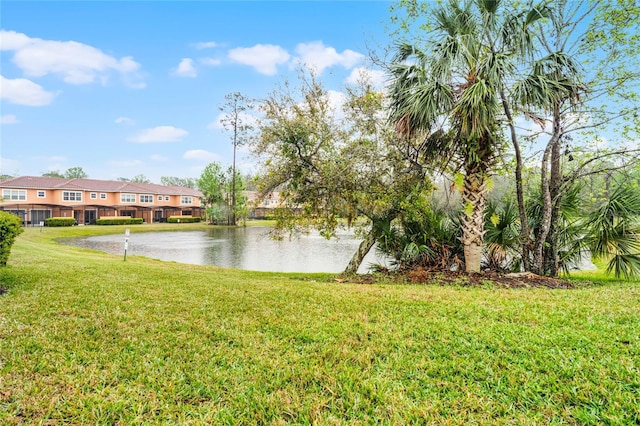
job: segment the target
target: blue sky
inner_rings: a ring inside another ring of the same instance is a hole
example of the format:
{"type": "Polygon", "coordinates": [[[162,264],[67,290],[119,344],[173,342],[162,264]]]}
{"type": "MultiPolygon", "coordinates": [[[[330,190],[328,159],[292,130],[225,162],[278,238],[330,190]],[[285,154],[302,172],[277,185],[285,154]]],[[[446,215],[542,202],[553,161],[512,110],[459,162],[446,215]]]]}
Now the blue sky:
{"type": "MultiPolygon", "coordinates": [[[[229,166],[232,158],[231,135],[219,128],[220,109],[227,93],[238,92],[253,98],[265,97],[279,83],[295,79],[297,62],[309,63],[318,71],[328,88],[338,91],[363,68],[368,67],[367,58],[369,49],[386,46],[385,26],[388,21],[389,1],[258,1],[188,1],[36,2],[3,0],[0,4],[1,81],[0,174],[38,175],[51,170],[63,171],[70,167],[81,166],[91,178],[104,179],[131,178],[141,173],[158,184],[161,176],[198,177],[205,165],[214,160],[229,166]]],[[[249,158],[240,158],[244,171],[253,170],[249,158]]]]}

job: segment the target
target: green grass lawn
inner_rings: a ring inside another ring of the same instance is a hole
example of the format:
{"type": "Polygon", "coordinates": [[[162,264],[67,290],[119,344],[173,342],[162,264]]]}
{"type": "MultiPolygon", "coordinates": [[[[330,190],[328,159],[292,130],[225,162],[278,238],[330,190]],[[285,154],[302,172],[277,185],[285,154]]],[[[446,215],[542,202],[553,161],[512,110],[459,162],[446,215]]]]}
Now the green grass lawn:
{"type": "MultiPolygon", "coordinates": [[[[373,285],[338,283],[328,274],[258,273],[165,262],[133,256],[127,258],[56,244],[55,238],[124,231],[124,227],[79,227],[55,229],[28,228],[16,241],[7,267],[0,269],[0,286],[9,290],[0,297],[0,424],[122,424],[559,424],[640,424],[640,284],[608,281],[571,290],[479,288],[381,284],[373,285]]],[[[163,225],[130,226],[132,232],[162,229],[203,229],[201,224],[163,225]]]]}

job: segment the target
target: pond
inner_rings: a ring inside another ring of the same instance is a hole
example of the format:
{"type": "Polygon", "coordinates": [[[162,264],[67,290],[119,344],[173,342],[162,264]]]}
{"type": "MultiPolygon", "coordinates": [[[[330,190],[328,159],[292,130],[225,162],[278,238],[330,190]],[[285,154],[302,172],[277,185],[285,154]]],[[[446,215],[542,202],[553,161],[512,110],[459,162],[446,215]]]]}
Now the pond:
{"type": "MultiPolygon", "coordinates": [[[[318,234],[304,235],[281,241],[274,240],[269,235],[270,228],[262,227],[239,227],[237,228],[212,228],[202,231],[157,232],[130,233],[127,255],[138,255],[168,261],[192,264],[211,265],[248,270],[280,272],[342,272],[361,242],[349,233],[341,233],[338,239],[327,240],[318,234]]],[[[124,234],[112,234],[65,241],[66,244],[117,254],[124,254],[124,234]]],[[[383,263],[372,250],[365,259],[358,272],[367,273],[371,264],[383,263]]]]}

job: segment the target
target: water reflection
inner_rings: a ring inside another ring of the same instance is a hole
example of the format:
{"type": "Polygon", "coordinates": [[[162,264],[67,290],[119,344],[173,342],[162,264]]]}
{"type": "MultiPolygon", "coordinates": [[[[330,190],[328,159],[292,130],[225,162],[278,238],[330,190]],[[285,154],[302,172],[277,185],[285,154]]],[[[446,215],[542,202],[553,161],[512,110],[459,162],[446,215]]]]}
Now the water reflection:
{"type": "MultiPolygon", "coordinates": [[[[139,255],[169,261],[193,264],[212,265],[249,270],[283,272],[342,272],[360,243],[353,235],[345,233],[340,235],[338,239],[327,240],[316,234],[309,235],[282,241],[275,241],[268,236],[269,228],[257,227],[211,228],[203,231],[132,233],[129,238],[128,255],[139,255]]],[[[119,234],[92,237],[70,241],[67,244],[103,251],[114,254],[123,254],[124,246],[124,235],[119,234]]],[[[367,272],[370,264],[382,262],[371,252],[365,259],[359,272],[367,272]]]]}

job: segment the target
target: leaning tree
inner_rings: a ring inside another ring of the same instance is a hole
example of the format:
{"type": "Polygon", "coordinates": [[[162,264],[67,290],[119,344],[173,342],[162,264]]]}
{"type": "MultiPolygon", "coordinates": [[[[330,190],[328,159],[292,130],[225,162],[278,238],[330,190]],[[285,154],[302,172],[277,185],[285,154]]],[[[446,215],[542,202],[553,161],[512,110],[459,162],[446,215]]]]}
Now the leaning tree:
{"type": "Polygon", "coordinates": [[[260,103],[264,115],[259,126],[259,136],[252,144],[252,151],[262,159],[263,168],[260,180],[262,194],[278,189],[283,199],[283,206],[277,212],[276,231],[291,232],[315,229],[330,239],[342,225],[359,225],[363,233],[363,240],[346,268],[347,273],[356,272],[378,236],[398,215],[406,203],[430,185],[423,168],[414,166],[398,150],[394,140],[395,134],[388,125],[384,113],[384,96],[365,81],[347,90],[346,94],[327,90],[313,73],[302,70],[299,88],[285,84],[260,103]]]}

